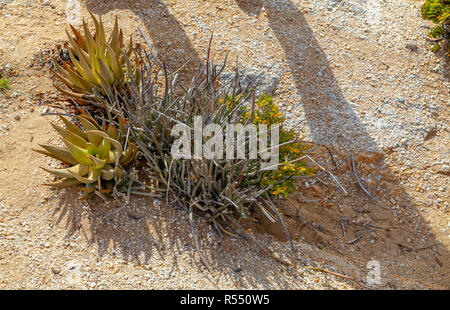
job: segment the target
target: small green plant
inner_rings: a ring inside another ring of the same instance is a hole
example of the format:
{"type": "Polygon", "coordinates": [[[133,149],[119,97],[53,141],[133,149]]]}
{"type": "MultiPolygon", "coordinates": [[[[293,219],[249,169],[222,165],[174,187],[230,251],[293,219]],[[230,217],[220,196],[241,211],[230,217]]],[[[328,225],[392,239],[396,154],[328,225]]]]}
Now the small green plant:
{"type": "MultiPolygon", "coordinates": [[[[424,19],[434,21],[435,25],[429,32],[430,36],[436,39],[448,37],[450,33],[450,0],[426,0],[426,2],[422,5],[421,10],[422,16],[424,19]]],[[[450,46],[448,49],[448,56],[450,56],[450,46]]],[[[434,45],[433,50],[438,49],[434,45]]]]}
{"type": "Polygon", "coordinates": [[[39,145],[44,149],[35,151],[61,161],[70,167],[56,169],[42,168],[46,171],[58,177],[57,181],[45,185],[56,187],[68,187],[78,185],[85,185],[80,189],[86,194],[81,198],[86,199],[94,193],[103,198],[105,194],[110,194],[115,186],[121,183],[125,173],[125,169],[133,160],[137,151],[135,143],[134,147],[126,138],[127,131],[125,127],[125,123],[122,118],[118,117],[119,129],[111,122],[108,126],[105,121],[101,127],[93,118],[86,114],[76,117],[85,129],[81,128],[60,115],[59,116],[64,123],[66,128],[62,128],[55,124],[52,124],[53,128],[57,131],[66,147],[62,148],[49,145],[39,145]]]}
{"type": "Polygon", "coordinates": [[[441,48],[440,44],[436,44],[432,47],[432,51],[436,53],[437,52],[441,49],[441,48]]]}
{"type": "Polygon", "coordinates": [[[0,90],[9,89],[10,87],[10,80],[6,78],[0,78],[0,90]]]}

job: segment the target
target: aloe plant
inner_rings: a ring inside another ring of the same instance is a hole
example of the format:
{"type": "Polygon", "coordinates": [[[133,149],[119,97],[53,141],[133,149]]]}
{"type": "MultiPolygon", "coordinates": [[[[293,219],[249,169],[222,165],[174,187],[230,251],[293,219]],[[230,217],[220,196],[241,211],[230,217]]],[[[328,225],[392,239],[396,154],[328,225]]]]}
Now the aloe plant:
{"type": "Polygon", "coordinates": [[[131,63],[130,58],[133,52],[133,41],[130,34],[129,44],[125,52],[124,38],[123,31],[119,28],[117,16],[116,17],[113,29],[109,39],[106,38],[104,26],[102,20],[95,17],[96,16],[89,11],[95,25],[95,35],[91,33],[86,22],[83,19],[83,27],[84,35],[72,25],[69,25],[74,37],[73,37],[66,28],[66,33],[70,43],[68,50],[71,62],[62,62],[61,66],[54,58],[53,63],[57,70],[52,70],[57,79],[63,83],[68,89],[64,89],[56,84],[55,87],[62,93],[70,98],[75,99],[80,105],[86,105],[94,102],[98,102],[98,97],[93,89],[97,89],[100,94],[105,96],[107,92],[121,85],[131,77],[138,78],[138,71],[135,66],[131,63]]]}
{"type": "Polygon", "coordinates": [[[90,115],[82,114],[77,117],[84,129],[60,115],[59,116],[65,125],[65,128],[52,124],[53,128],[57,131],[66,148],[57,147],[49,145],[40,145],[42,149],[33,150],[35,151],[58,160],[70,166],[58,169],[42,168],[46,171],[56,176],[59,180],[44,185],[59,187],[68,187],[76,185],[85,185],[80,188],[86,194],[81,198],[86,198],[95,193],[101,196],[111,193],[115,184],[119,182],[124,175],[124,170],[133,160],[137,151],[136,144],[132,145],[130,141],[126,141],[126,132],[125,123],[123,119],[119,117],[119,129],[112,122],[108,125],[104,122],[101,127],[90,115]]]}

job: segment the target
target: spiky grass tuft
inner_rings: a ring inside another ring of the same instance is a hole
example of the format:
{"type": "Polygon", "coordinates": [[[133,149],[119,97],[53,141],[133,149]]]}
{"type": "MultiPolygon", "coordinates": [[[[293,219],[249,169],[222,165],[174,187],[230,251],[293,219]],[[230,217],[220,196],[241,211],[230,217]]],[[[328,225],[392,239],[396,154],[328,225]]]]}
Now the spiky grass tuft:
{"type": "MultiPolygon", "coordinates": [[[[169,72],[164,63],[160,62],[154,53],[141,50],[139,57],[143,66],[137,68],[140,79],[130,79],[126,87],[127,92],[107,92],[108,100],[102,101],[109,111],[127,119],[130,125],[132,138],[136,141],[149,169],[147,175],[152,184],[151,192],[131,192],[134,194],[154,197],[156,193],[170,205],[178,205],[188,210],[190,223],[194,237],[195,233],[192,219],[195,213],[208,218],[220,234],[235,236],[246,234],[240,223],[242,219],[254,216],[257,208],[273,222],[280,221],[294,250],[293,244],[286,226],[272,199],[275,194],[287,194],[294,184],[289,182],[293,176],[308,173],[302,156],[305,149],[299,142],[293,131],[282,129],[283,148],[282,153],[281,173],[268,175],[266,170],[261,169],[262,159],[225,159],[220,157],[188,159],[179,157],[172,153],[172,147],[177,137],[173,135],[172,128],[176,125],[180,125],[187,130],[194,128],[197,115],[203,119],[203,131],[207,124],[219,124],[223,130],[227,124],[250,124],[271,123],[281,125],[284,121],[272,99],[268,97],[256,100],[254,91],[248,88],[238,92],[238,69],[235,78],[231,84],[218,87],[220,75],[226,64],[219,66],[208,60],[198,70],[186,86],[180,80],[180,70],[169,72]]],[[[245,148],[247,157],[251,140],[257,138],[246,132],[241,143],[245,148]]],[[[188,139],[190,146],[195,145],[193,133],[188,139]]],[[[272,145],[268,142],[269,147],[278,147],[281,145],[272,145]]],[[[202,137],[204,142],[211,137],[202,137]]],[[[233,152],[237,153],[237,144],[233,152]]]]}

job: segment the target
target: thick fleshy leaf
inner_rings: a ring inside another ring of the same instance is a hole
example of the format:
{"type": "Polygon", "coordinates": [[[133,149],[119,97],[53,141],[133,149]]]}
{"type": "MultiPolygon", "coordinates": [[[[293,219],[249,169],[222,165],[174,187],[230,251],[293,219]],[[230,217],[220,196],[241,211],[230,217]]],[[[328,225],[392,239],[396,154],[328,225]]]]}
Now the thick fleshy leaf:
{"type": "Polygon", "coordinates": [[[88,11],[92,18],[94,22],[96,30],[96,39],[98,39],[102,42],[106,42],[106,41],[103,24],[100,17],[100,23],[93,13],[89,10],[88,11]]]}
{"type": "Polygon", "coordinates": [[[123,148],[120,142],[112,138],[106,133],[102,131],[96,130],[90,130],[86,132],[89,134],[94,134],[102,137],[108,141],[114,146],[115,152],[117,152],[120,154],[122,154],[123,150],[123,148]]]}
{"type": "Polygon", "coordinates": [[[102,178],[105,180],[111,180],[113,179],[115,174],[115,169],[111,166],[106,164],[105,169],[102,170],[102,178]]]}
{"type": "Polygon", "coordinates": [[[114,152],[112,151],[110,151],[108,155],[107,162],[108,164],[112,164],[116,162],[116,156],[114,152]]]}
{"type": "Polygon", "coordinates": [[[73,55],[77,56],[78,57],[80,62],[82,61],[84,65],[84,62],[90,69],[91,67],[91,71],[94,71],[91,66],[90,63],[90,57],[87,51],[84,50],[78,47],[77,47],[73,50],[72,51],[73,55]],[[75,50],[75,54],[74,52],[75,50]]]}
{"type": "Polygon", "coordinates": [[[100,157],[103,158],[107,158],[109,154],[109,152],[111,148],[111,143],[108,141],[104,139],[102,139],[102,141],[99,147],[98,148],[100,157]]]}
{"type": "Polygon", "coordinates": [[[134,70],[133,74],[134,76],[135,81],[139,82],[141,78],[141,73],[138,67],[137,66],[134,70]]]}
{"type": "Polygon", "coordinates": [[[108,130],[108,134],[111,138],[116,139],[117,139],[118,135],[117,137],[117,132],[116,127],[112,124],[110,124],[108,130]]]}
{"type": "MultiPolygon", "coordinates": [[[[67,78],[50,68],[50,70],[55,76],[56,77],[63,83],[72,90],[76,91],[75,90],[75,87],[78,87],[70,80],[69,79],[70,77],[67,78]]],[[[65,70],[64,72],[68,74],[65,70]]]]}
{"type": "Polygon", "coordinates": [[[89,63],[91,67],[94,71],[98,71],[98,66],[96,62],[97,54],[97,47],[91,33],[90,32],[84,20],[83,21],[83,25],[87,47],[87,52],[89,56],[89,63]]]}
{"type": "Polygon", "coordinates": [[[101,16],[99,18],[99,37],[101,38],[102,42],[106,42],[106,37],[104,27],[101,16]]]}
{"type": "Polygon", "coordinates": [[[118,61],[116,54],[111,47],[107,44],[106,43],[107,55],[107,59],[109,64],[110,64],[114,74],[114,78],[121,80],[123,76],[123,71],[118,61]]]}
{"type": "Polygon", "coordinates": [[[95,85],[100,86],[100,83],[98,78],[89,66],[87,62],[82,58],[84,57],[79,57],[79,61],[74,57],[71,51],[69,51],[69,55],[71,56],[72,61],[75,65],[77,69],[77,70],[86,80],[95,85]]]}
{"type": "Polygon", "coordinates": [[[96,99],[95,95],[87,95],[87,94],[71,92],[63,89],[58,86],[59,85],[54,84],[54,87],[63,94],[69,97],[85,101],[87,103],[89,103],[90,100],[94,100],[96,99]]]}
{"type": "Polygon", "coordinates": [[[126,120],[120,116],[118,116],[119,127],[123,134],[124,133],[125,135],[126,131],[126,120]]]}
{"type": "Polygon", "coordinates": [[[66,79],[70,78],[69,77],[67,73],[58,63],[55,59],[52,59],[52,62],[54,66],[61,75],[66,79]]]}
{"type": "Polygon", "coordinates": [[[66,70],[69,76],[69,81],[73,83],[72,84],[81,89],[91,92],[94,87],[97,85],[93,83],[84,78],[70,68],[66,68],[66,70]]]}
{"type": "Polygon", "coordinates": [[[59,117],[63,122],[67,130],[81,137],[85,140],[87,139],[87,135],[86,134],[83,130],[73,123],[68,120],[60,114],[58,114],[59,117]]]}
{"type": "Polygon", "coordinates": [[[79,175],[84,176],[89,173],[89,167],[87,166],[82,165],[78,164],[69,168],[57,169],[49,169],[42,167],[41,168],[46,171],[61,178],[66,178],[68,179],[73,178],[71,173],[68,171],[70,171],[79,175]]]}
{"type": "Polygon", "coordinates": [[[121,170],[119,166],[117,166],[115,167],[116,177],[116,181],[122,178],[124,174],[122,170],[121,170]]]}
{"type": "Polygon", "coordinates": [[[56,159],[66,163],[74,165],[79,163],[76,160],[68,150],[61,148],[48,145],[45,145],[39,144],[40,146],[46,150],[47,151],[39,150],[33,150],[37,152],[56,159]]]}
{"type": "MultiPolygon", "coordinates": [[[[75,36],[75,41],[78,47],[79,46],[85,50],[87,49],[86,45],[86,41],[85,41],[83,36],[81,34],[73,25],[69,24],[69,26],[74,34],[75,36]]],[[[69,37],[69,34],[68,35],[69,37]]]]}
{"type": "Polygon", "coordinates": [[[76,179],[72,178],[70,179],[62,179],[52,183],[47,183],[42,185],[48,186],[57,187],[68,187],[81,184],[81,182],[76,179]]]}
{"type": "Polygon", "coordinates": [[[95,190],[95,186],[91,186],[89,187],[85,186],[87,187],[80,187],[80,190],[86,193],[93,193],[95,190]]]}
{"type": "Polygon", "coordinates": [[[88,140],[96,146],[97,146],[97,148],[99,147],[103,139],[99,136],[95,134],[89,132],[87,133],[88,137],[88,140]]]}
{"type": "Polygon", "coordinates": [[[63,178],[73,178],[72,176],[67,169],[68,168],[62,169],[48,169],[44,167],[41,167],[41,169],[58,177],[63,178]]]}
{"type": "Polygon", "coordinates": [[[91,133],[90,131],[98,131],[99,127],[97,123],[95,122],[96,121],[92,122],[85,116],[81,115],[77,117],[81,123],[86,131],[87,137],[88,137],[88,141],[92,143],[96,146],[98,147],[101,143],[102,142],[102,138],[100,135],[91,133]]]}
{"type": "Polygon", "coordinates": [[[116,55],[120,55],[121,52],[123,48],[124,44],[124,37],[122,29],[120,29],[119,32],[119,43],[117,47],[117,50],[115,50],[116,54],[116,55]]]}
{"type": "Polygon", "coordinates": [[[84,77],[83,69],[82,68],[77,59],[77,57],[75,57],[72,51],[74,50],[72,49],[70,49],[68,50],[70,58],[72,62],[75,66],[75,67],[80,74],[84,77]]]}
{"type": "Polygon", "coordinates": [[[133,146],[129,141],[127,151],[122,157],[120,160],[120,164],[125,167],[129,165],[134,158],[137,151],[137,146],[135,142],[133,146]]]}
{"type": "Polygon", "coordinates": [[[80,163],[84,165],[88,165],[88,166],[92,164],[88,156],[88,153],[86,149],[83,149],[75,145],[63,138],[62,140],[69,150],[73,157],[75,159],[80,163]]]}
{"type": "Polygon", "coordinates": [[[133,50],[133,40],[131,34],[130,37],[128,49],[126,55],[127,53],[128,58],[131,57],[133,50]]]}
{"type": "Polygon", "coordinates": [[[71,172],[72,176],[79,181],[86,184],[90,184],[98,181],[98,179],[101,175],[101,172],[97,170],[93,169],[92,168],[89,172],[89,173],[88,177],[83,177],[75,173],[71,172]]]}
{"type": "Polygon", "coordinates": [[[89,171],[89,167],[84,165],[81,165],[80,163],[80,165],[72,167],[67,170],[72,171],[82,176],[83,176],[87,175],[89,171]]]}
{"type": "Polygon", "coordinates": [[[106,164],[106,160],[100,159],[90,154],[88,155],[91,160],[94,164],[96,169],[102,169],[106,164]]]}
{"type": "Polygon", "coordinates": [[[98,147],[92,143],[87,143],[87,150],[90,155],[94,155],[94,156],[101,153],[100,152],[100,151],[98,147]]]}
{"type": "Polygon", "coordinates": [[[66,34],[69,41],[72,47],[72,48],[76,50],[77,48],[81,48],[80,47],[75,41],[68,31],[69,30],[65,29],[66,34]]]}
{"type": "Polygon", "coordinates": [[[101,58],[98,58],[97,61],[98,65],[99,75],[106,81],[108,85],[113,85],[114,83],[114,78],[109,69],[101,58]]]}
{"type": "Polygon", "coordinates": [[[126,70],[127,74],[127,78],[131,78],[132,77],[134,68],[133,67],[129,58],[129,56],[126,55],[124,55],[128,57],[123,57],[125,58],[126,70]]]}
{"type": "Polygon", "coordinates": [[[87,120],[99,130],[102,130],[102,128],[94,118],[88,113],[84,111],[81,111],[81,115],[78,117],[82,117],[87,120]]]}
{"type": "MultiPolygon", "coordinates": [[[[92,102],[100,100],[94,95],[94,87],[98,90],[102,96],[106,96],[109,90],[104,88],[108,88],[124,80],[125,73],[124,69],[125,61],[125,54],[131,57],[133,49],[132,38],[130,34],[130,42],[127,51],[124,53],[124,37],[122,29],[119,28],[117,15],[116,16],[113,29],[108,40],[105,35],[105,31],[102,18],[96,17],[90,10],[89,12],[95,26],[95,36],[89,28],[87,22],[83,19],[82,27],[84,34],[72,25],[69,25],[70,29],[65,29],[70,46],[68,48],[71,61],[68,66],[61,67],[56,63],[56,76],[68,89],[55,86],[61,93],[70,98],[77,100],[81,100],[80,104],[89,106],[92,102]],[[85,94],[93,97],[86,98],[85,94]]],[[[129,79],[131,74],[135,73],[133,64],[127,71],[127,79],[129,79]]]]}
{"type": "Polygon", "coordinates": [[[113,30],[110,37],[109,44],[112,46],[118,46],[119,42],[119,34],[118,19],[116,15],[113,30]]]}
{"type": "MultiPolygon", "coordinates": [[[[90,64],[90,57],[88,49],[84,49],[77,44],[76,43],[70,35],[66,29],[66,33],[70,42],[72,46],[72,48],[68,48],[74,56],[77,56],[79,61],[81,62],[90,64]]],[[[71,61],[77,60],[76,58],[72,58],[72,55],[71,57],[71,61]]],[[[88,65],[88,67],[93,67],[90,65],[88,65]]],[[[94,70],[90,69],[92,70],[90,71],[96,71],[94,70]]]]}
{"type": "Polygon", "coordinates": [[[85,140],[81,137],[55,124],[51,124],[52,126],[60,135],[62,137],[68,141],[81,148],[86,148],[87,146],[87,141],[85,140]]]}
{"type": "Polygon", "coordinates": [[[88,118],[82,115],[80,115],[77,117],[86,132],[90,130],[99,130],[99,128],[95,122],[91,122],[88,118]]]}

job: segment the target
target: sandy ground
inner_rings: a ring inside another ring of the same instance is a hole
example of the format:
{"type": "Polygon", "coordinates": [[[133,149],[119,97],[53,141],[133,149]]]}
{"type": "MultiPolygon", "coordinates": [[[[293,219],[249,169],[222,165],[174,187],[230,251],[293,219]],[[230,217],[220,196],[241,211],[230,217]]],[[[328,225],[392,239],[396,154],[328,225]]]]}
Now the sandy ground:
{"type": "MultiPolygon", "coordinates": [[[[196,219],[203,251],[211,265],[211,272],[204,267],[195,253],[184,210],[168,209],[158,202],[134,198],[128,209],[105,218],[117,206],[105,204],[98,200],[82,203],[76,190],[60,191],[40,186],[51,178],[38,167],[56,163],[30,151],[39,143],[48,143],[56,138],[48,122],[56,118],[40,114],[51,112],[58,95],[53,90],[47,61],[57,45],[64,42],[67,16],[66,1],[42,0],[36,1],[0,0],[0,73],[11,78],[11,89],[0,93],[0,288],[176,289],[249,288],[290,289],[362,288],[352,281],[308,269],[304,265],[320,266],[356,279],[365,287],[369,260],[378,260],[381,268],[381,282],[368,287],[392,289],[449,288],[450,238],[449,203],[449,85],[448,68],[440,54],[432,53],[426,35],[428,24],[420,19],[420,1],[405,0],[369,1],[256,1],[225,0],[221,1],[106,1],[94,0],[80,1],[82,15],[87,18],[87,9],[101,15],[110,30],[116,14],[125,33],[131,33],[137,38],[137,26],[142,28],[162,58],[174,67],[190,58],[193,67],[203,59],[210,35],[214,31],[213,57],[220,62],[229,51],[229,59],[238,60],[248,70],[261,70],[277,84],[275,95],[290,121],[304,120],[302,130],[306,140],[315,143],[311,155],[337,176],[347,195],[325,175],[318,179],[299,181],[299,194],[279,203],[303,265],[296,267],[283,267],[243,240],[219,237],[203,219],[196,219]],[[377,201],[370,200],[357,185],[350,161],[352,153],[355,158],[357,173],[377,201]]],[[[262,221],[247,224],[248,229],[263,244],[279,255],[292,260],[292,253],[279,228],[262,221]]]]}

